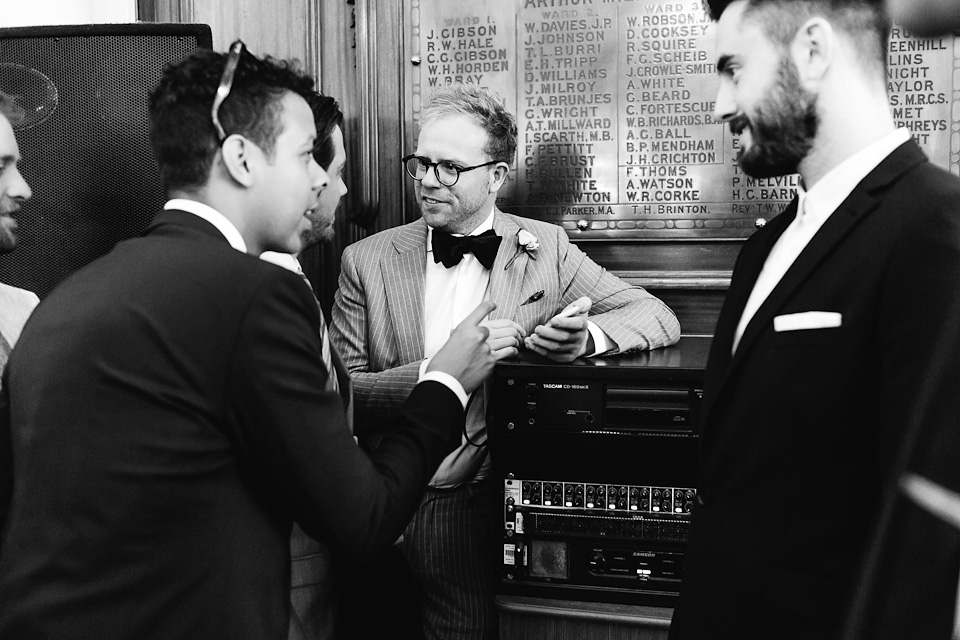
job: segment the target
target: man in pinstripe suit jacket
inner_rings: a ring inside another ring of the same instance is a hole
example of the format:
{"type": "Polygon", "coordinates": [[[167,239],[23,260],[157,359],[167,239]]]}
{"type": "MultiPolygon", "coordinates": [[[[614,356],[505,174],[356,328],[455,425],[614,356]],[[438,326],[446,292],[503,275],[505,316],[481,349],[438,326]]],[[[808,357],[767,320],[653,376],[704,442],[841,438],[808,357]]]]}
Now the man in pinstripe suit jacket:
{"type": "MultiPolygon", "coordinates": [[[[333,338],[354,380],[358,437],[369,446],[380,434],[362,430],[378,423],[409,394],[422,367],[460,316],[482,299],[494,300],[498,307],[485,323],[490,332],[489,343],[498,359],[516,354],[521,345],[560,362],[604,352],[659,348],[676,342],[681,331],[674,315],[659,299],[610,275],[570,242],[561,227],[504,213],[495,208],[496,193],[503,186],[516,150],[516,122],[487,90],[463,86],[439,92],[424,110],[416,154],[403,159],[415,184],[423,219],[375,235],[345,249],[333,314],[333,338]],[[433,249],[446,233],[456,245],[462,236],[483,236],[491,256],[455,251],[453,261],[433,249]]],[[[490,461],[484,444],[484,396],[477,393],[470,406],[462,446],[446,458],[400,544],[419,588],[424,635],[429,639],[496,638],[496,618],[492,605],[495,576],[496,492],[490,473],[490,461]]]]}

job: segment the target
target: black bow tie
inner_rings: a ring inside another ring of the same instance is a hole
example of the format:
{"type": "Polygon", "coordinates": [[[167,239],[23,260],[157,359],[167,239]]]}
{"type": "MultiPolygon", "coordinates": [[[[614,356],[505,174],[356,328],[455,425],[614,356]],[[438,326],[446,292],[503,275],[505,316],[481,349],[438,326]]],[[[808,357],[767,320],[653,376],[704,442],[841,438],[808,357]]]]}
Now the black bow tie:
{"type": "Polygon", "coordinates": [[[432,246],[435,264],[441,262],[446,268],[450,268],[460,263],[464,254],[473,253],[479,262],[488,270],[492,267],[502,238],[491,229],[475,236],[454,237],[445,232],[434,229],[432,233],[432,246]]]}

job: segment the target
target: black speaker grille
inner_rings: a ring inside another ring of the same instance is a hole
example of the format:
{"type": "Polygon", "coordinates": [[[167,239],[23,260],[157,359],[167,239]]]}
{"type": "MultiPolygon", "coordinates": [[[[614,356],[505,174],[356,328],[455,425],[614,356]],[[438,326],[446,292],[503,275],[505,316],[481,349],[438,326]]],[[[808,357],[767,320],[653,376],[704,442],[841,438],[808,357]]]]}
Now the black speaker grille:
{"type": "Polygon", "coordinates": [[[210,47],[210,29],[204,25],[158,25],[138,24],[0,30],[0,62],[19,64],[46,75],[57,88],[59,104],[51,116],[38,125],[16,132],[22,159],[21,171],[35,194],[18,215],[19,241],[16,251],[0,257],[0,281],[34,291],[42,297],[70,273],[110,250],[118,241],[139,234],[163,204],[164,195],[148,138],[147,98],[166,64],[180,59],[198,47],[210,47]]]}

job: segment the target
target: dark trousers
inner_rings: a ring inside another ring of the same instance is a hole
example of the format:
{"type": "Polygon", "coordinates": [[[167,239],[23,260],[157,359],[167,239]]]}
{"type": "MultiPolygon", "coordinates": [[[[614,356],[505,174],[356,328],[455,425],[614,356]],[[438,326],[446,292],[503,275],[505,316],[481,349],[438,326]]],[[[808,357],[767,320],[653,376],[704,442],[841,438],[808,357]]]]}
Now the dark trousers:
{"type": "Polygon", "coordinates": [[[497,640],[498,620],[493,600],[502,550],[499,545],[502,522],[502,491],[492,479],[450,490],[428,490],[404,535],[403,541],[365,563],[337,567],[337,589],[341,606],[337,620],[337,640],[497,640]]]}
{"type": "Polygon", "coordinates": [[[401,547],[418,588],[424,640],[496,640],[498,633],[497,615],[494,602],[498,562],[503,553],[498,544],[502,517],[500,493],[496,483],[490,479],[449,490],[428,490],[417,512],[406,530],[401,547]]]}
{"type": "Polygon", "coordinates": [[[337,617],[337,640],[422,640],[422,635],[419,599],[416,586],[406,561],[398,546],[393,546],[367,562],[346,564],[337,567],[337,587],[340,606],[337,617]]]}

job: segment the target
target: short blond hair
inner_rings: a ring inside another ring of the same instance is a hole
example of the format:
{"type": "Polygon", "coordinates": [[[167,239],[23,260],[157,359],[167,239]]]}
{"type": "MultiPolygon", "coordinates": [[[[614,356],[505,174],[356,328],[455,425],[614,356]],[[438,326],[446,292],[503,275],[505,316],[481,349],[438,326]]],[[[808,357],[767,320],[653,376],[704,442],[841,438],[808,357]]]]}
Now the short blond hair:
{"type": "Polygon", "coordinates": [[[506,109],[503,99],[493,91],[477,85],[456,84],[436,90],[431,96],[430,101],[421,113],[421,126],[444,115],[465,115],[475,120],[488,134],[488,142],[484,150],[493,160],[513,165],[517,147],[517,126],[515,117],[506,109]]]}

